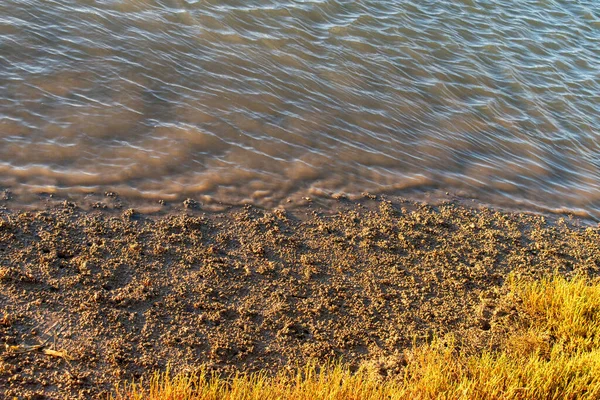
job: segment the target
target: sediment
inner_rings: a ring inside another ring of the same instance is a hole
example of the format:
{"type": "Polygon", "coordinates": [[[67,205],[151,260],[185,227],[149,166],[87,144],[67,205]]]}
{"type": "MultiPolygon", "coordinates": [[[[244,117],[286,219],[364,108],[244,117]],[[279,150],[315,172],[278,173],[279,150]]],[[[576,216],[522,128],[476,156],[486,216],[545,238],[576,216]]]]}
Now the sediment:
{"type": "Polygon", "coordinates": [[[274,371],[313,360],[341,359],[357,368],[362,363],[377,363],[382,375],[397,373],[402,367],[402,354],[415,345],[447,333],[455,333],[467,353],[493,348],[518,317],[514,306],[500,302],[508,276],[538,278],[555,274],[600,274],[600,229],[573,219],[468,207],[448,201],[434,206],[406,201],[369,200],[367,205],[345,203],[333,212],[307,206],[299,210],[266,210],[250,207],[205,214],[198,208],[161,216],[142,215],[132,211],[84,211],[69,203],[40,212],[0,210],[0,398],[98,398],[114,390],[115,382],[136,379],[170,364],[174,371],[201,366],[226,374],[239,371],[274,371]]]}

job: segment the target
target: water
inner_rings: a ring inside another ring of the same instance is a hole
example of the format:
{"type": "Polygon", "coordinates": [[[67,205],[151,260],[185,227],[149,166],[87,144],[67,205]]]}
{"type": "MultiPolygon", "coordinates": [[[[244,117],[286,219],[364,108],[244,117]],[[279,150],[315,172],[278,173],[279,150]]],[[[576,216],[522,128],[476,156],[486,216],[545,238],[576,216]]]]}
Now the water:
{"type": "Polygon", "coordinates": [[[561,1],[465,0],[458,1],[328,0],[282,1],[244,0],[1,0],[0,5],[0,187],[22,197],[42,193],[82,194],[114,191],[129,198],[178,201],[190,197],[206,202],[251,203],[271,207],[302,196],[327,197],[340,192],[353,197],[363,192],[401,194],[410,191],[448,191],[496,205],[513,204],[550,210],[566,210],[600,216],[600,11],[595,0],[561,1]]]}

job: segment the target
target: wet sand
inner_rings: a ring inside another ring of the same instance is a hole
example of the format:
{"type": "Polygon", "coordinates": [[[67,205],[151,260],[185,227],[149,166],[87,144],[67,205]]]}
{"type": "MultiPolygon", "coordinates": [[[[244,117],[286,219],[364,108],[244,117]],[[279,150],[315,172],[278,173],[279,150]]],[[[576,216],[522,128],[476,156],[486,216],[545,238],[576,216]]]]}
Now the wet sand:
{"type": "Polygon", "coordinates": [[[203,365],[220,372],[275,370],[313,359],[341,358],[356,367],[363,363],[375,363],[383,375],[400,370],[404,351],[435,336],[454,331],[463,342],[464,351],[477,351],[497,344],[517,317],[515,309],[500,301],[508,274],[536,278],[554,273],[599,275],[600,271],[600,230],[579,220],[468,207],[460,203],[442,202],[434,206],[409,201],[366,198],[364,202],[340,201],[335,213],[308,203],[291,211],[244,207],[208,214],[191,201],[181,210],[158,216],[141,214],[131,209],[82,210],[70,202],[41,211],[0,210],[0,397],[51,399],[96,398],[111,391],[117,381],[136,379],[169,363],[177,370],[203,365]]]}

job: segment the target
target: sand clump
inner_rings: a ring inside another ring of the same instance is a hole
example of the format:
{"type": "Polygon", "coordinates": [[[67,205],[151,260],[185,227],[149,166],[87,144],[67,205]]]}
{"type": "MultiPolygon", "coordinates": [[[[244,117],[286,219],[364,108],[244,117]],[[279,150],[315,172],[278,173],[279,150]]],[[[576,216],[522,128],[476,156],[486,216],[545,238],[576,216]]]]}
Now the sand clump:
{"type": "Polygon", "coordinates": [[[549,221],[544,216],[477,209],[450,203],[430,206],[414,203],[371,200],[371,208],[350,202],[334,213],[307,208],[292,212],[249,207],[205,215],[199,207],[189,207],[178,214],[155,217],[128,211],[82,211],[72,205],[36,212],[0,211],[0,398],[95,398],[112,390],[116,382],[138,378],[170,363],[175,370],[203,364],[222,373],[263,370],[274,371],[311,360],[342,359],[354,366],[372,362],[384,376],[401,370],[403,353],[412,346],[448,332],[458,333],[465,351],[475,351],[500,341],[516,318],[514,306],[501,301],[507,275],[539,277],[553,273],[597,275],[600,270],[599,229],[564,220],[549,221]]]}

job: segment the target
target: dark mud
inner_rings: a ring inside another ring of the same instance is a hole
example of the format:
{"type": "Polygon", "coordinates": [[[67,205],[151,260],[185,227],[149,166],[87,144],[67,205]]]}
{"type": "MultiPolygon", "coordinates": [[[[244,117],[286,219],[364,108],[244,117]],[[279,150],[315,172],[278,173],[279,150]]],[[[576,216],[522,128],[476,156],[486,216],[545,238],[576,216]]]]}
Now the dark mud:
{"type": "Polygon", "coordinates": [[[293,211],[247,208],[204,214],[197,204],[187,204],[187,209],[171,215],[149,216],[130,210],[82,210],[69,203],[42,212],[0,210],[0,398],[96,398],[111,391],[117,381],[135,379],[171,363],[175,370],[202,365],[221,372],[275,370],[313,359],[341,358],[355,366],[365,362],[379,363],[381,374],[394,373],[402,364],[402,352],[435,336],[454,331],[469,352],[496,344],[516,317],[512,305],[499,302],[508,274],[537,278],[555,273],[599,275],[600,269],[600,229],[581,225],[577,220],[504,212],[449,203],[429,206],[411,202],[390,202],[370,199],[368,207],[344,201],[335,215],[305,206],[293,211]]]}

